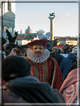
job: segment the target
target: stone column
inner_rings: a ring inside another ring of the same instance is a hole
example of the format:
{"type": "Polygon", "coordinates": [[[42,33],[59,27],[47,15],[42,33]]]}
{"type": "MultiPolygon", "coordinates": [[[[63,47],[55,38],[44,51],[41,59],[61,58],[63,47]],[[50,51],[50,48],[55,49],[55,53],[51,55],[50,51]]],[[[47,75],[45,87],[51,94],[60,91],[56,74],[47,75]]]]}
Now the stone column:
{"type": "Polygon", "coordinates": [[[55,17],[54,13],[52,13],[52,15],[51,13],[49,17],[50,21],[50,31],[52,32],[51,35],[51,40],[54,40],[54,36],[53,25],[53,20],[55,17]]]}

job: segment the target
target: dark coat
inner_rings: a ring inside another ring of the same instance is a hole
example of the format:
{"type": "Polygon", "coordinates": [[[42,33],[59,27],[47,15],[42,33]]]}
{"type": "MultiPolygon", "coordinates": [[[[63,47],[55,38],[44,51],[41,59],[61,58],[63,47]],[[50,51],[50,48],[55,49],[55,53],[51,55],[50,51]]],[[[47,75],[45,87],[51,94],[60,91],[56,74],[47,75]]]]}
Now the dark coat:
{"type": "Polygon", "coordinates": [[[77,58],[77,54],[75,53],[69,53],[68,57],[64,58],[61,63],[60,68],[60,69],[62,73],[63,81],[65,77],[65,76],[69,73],[71,65],[72,65],[73,60],[77,58]]]}
{"type": "MultiPolygon", "coordinates": [[[[73,70],[73,69],[77,69],[77,59],[75,59],[75,61],[74,59],[70,68],[69,72],[73,70]]],[[[66,78],[69,73],[64,77],[66,78]]]]}
{"type": "Polygon", "coordinates": [[[58,63],[59,67],[61,63],[61,61],[62,61],[64,57],[62,55],[61,56],[59,52],[53,52],[53,49],[52,51],[51,46],[49,42],[48,41],[46,48],[47,49],[50,51],[50,55],[54,58],[55,58],[58,63]]]}
{"type": "Polygon", "coordinates": [[[54,58],[55,58],[58,63],[59,67],[61,63],[61,61],[62,61],[64,57],[62,55],[61,56],[59,52],[54,52],[49,54],[54,58]]]}
{"type": "MultiPolygon", "coordinates": [[[[58,97],[56,95],[57,93],[52,89],[51,88],[49,84],[45,82],[38,82],[34,79],[27,79],[23,78],[23,79],[14,80],[12,81],[7,84],[6,83],[7,90],[3,90],[3,103],[18,103],[16,102],[21,103],[21,102],[24,103],[28,103],[26,102],[33,103],[60,103],[61,101],[59,101],[58,97]],[[9,96],[9,98],[11,97],[12,99],[8,99],[9,96]],[[21,100],[21,101],[18,100],[22,99],[21,100]],[[8,89],[8,93],[7,91],[8,89]]],[[[63,101],[65,101],[63,97],[62,97],[63,96],[59,94],[63,100],[62,101],[62,102],[66,103],[63,101]]]]}
{"type": "Polygon", "coordinates": [[[77,59],[75,59],[75,61],[74,59],[70,68],[70,71],[77,68],[77,59]]]}

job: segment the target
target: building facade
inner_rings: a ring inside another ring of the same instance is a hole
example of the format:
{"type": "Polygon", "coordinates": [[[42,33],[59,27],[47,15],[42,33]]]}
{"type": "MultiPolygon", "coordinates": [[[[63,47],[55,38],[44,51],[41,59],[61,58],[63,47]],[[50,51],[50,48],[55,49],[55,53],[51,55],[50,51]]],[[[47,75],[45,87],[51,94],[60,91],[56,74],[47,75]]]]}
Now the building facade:
{"type": "Polygon", "coordinates": [[[13,37],[14,35],[15,21],[15,3],[12,3],[8,0],[9,1],[4,1],[2,7],[3,11],[2,18],[2,35],[6,40],[7,39],[7,42],[8,44],[9,42],[7,38],[7,36],[6,29],[8,29],[8,30],[11,34],[13,37]]]}
{"type": "MultiPolygon", "coordinates": [[[[33,33],[31,28],[30,27],[29,25],[28,27],[25,31],[25,33],[22,33],[18,34],[16,41],[18,42],[18,45],[24,45],[31,41],[32,40],[36,38],[37,38],[37,33],[33,33]]],[[[22,31],[21,30],[21,32],[22,32],[22,31]]]]}
{"type": "Polygon", "coordinates": [[[56,37],[54,38],[58,40],[58,44],[57,42],[58,45],[63,44],[75,45],[73,46],[77,45],[78,41],[77,42],[77,37],[56,37]]]}

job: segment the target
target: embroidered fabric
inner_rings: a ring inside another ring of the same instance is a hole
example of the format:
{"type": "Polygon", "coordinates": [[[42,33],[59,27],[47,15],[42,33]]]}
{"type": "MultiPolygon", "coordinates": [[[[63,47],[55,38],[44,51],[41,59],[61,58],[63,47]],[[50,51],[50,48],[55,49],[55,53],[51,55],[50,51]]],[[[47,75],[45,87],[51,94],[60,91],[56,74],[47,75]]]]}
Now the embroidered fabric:
{"type": "Polygon", "coordinates": [[[77,87],[76,89],[77,85],[77,81],[75,84],[73,84],[66,88],[67,89],[63,91],[63,94],[67,97],[68,97],[67,103],[74,103],[72,102],[76,99],[77,93],[76,91],[77,87]]]}
{"type": "Polygon", "coordinates": [[[40,57],[36,57],[33,52],[31,48],[27,53],[27,57],[32,60],[32,61],[37,63],[41,63],[45,61],[50,57],[50,53],[49,50],[45,49],[43,53],[40,57]]]}

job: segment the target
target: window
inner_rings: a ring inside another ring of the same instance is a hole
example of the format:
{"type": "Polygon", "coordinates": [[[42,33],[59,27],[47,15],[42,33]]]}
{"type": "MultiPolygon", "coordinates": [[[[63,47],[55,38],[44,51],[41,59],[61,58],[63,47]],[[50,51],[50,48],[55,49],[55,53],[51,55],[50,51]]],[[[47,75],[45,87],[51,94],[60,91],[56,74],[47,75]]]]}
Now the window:
{"type": "Polygon", "coordinates": [[[10,27],[8,28],[9,32],[12,32],[12,28],[10,27]]]}

